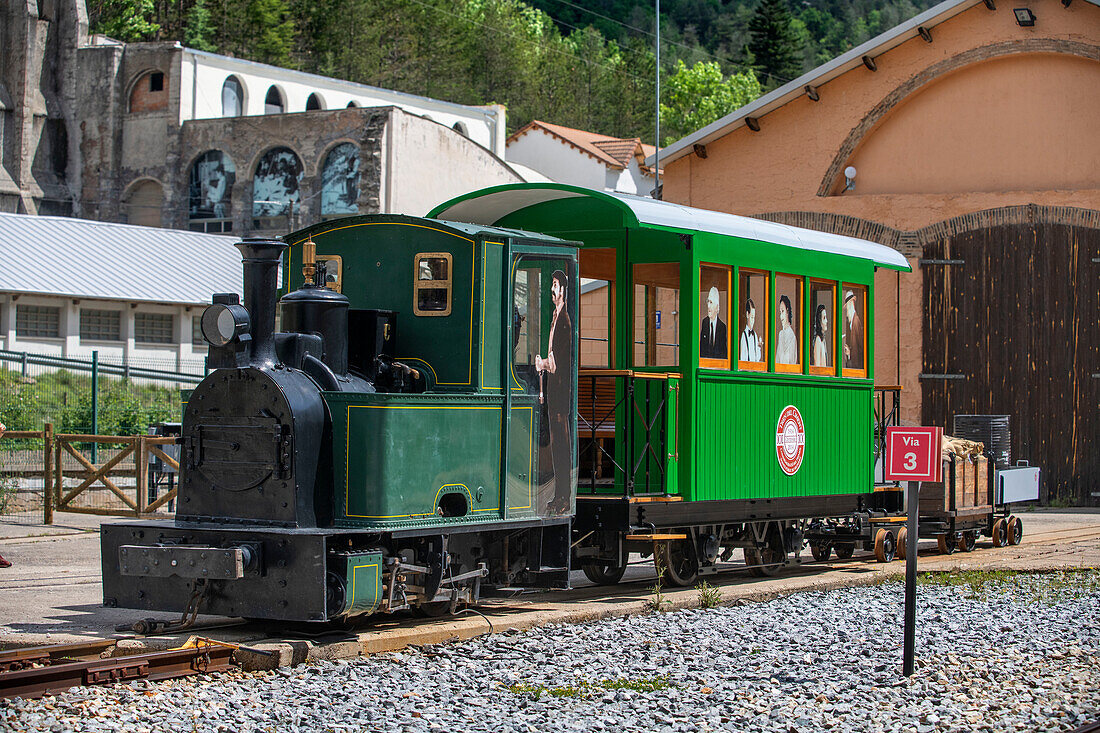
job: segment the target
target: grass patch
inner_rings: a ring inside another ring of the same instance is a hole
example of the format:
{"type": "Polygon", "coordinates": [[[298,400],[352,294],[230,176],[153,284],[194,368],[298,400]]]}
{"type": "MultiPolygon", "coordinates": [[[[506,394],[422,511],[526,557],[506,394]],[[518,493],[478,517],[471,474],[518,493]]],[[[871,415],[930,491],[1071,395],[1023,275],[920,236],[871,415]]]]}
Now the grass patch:
{"type": "Polygon", "coordinates": [[[1019,595],[1033,602],[1051,605],[1069,599],[1100,595],[1100,572],[1092,568],[1080,568],[1055,571],[1036,572],[1005,570],[967,570],[933,573],[928,572],[917,574],[918,585],[937,587],[962,587],[966,589],[966,597],[970,599],[985,599],[993,592],[1007,592],[1019,595]]]}
{"type": "Polygon", "coordinates": [[[701,608],[708,609],[717,607],[720,603],[721,599],[721,595],[717,587],[711,586],[707,581],[702,581],[697,587],[699,604],[701,608]]]}
{"type": "Polygon", "coordinates": [[[565,698],[588,697],[604,691],[630,690],[637,692],[651,692],[676,686],[665,677],[657,677],[634,679],[610,679],[594,681],[581,681],[572,685],[555,686],[522,684],[509,685],[504,688],[513,694],[532,695],[537,701],[544,695],[557,698],[565,698]]]}

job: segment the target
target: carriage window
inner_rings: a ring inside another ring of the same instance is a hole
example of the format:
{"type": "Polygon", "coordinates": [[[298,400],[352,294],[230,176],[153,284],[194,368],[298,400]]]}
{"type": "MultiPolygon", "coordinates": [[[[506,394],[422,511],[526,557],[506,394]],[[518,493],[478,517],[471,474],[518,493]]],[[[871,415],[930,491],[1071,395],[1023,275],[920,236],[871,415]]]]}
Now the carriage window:
{"type": "Polygon", "coordinates": [[[414,279],[414,298],[413,309],[416,316],[449,316],[451,311],[452,275],[452,258],[451,253],[420,253],[415,256],[414,279]]]}
{"type": "Polygon", "coordinates": [[[866,313],[866,298],[867,290],[865,286],[855,285],[844,283],[842,287],[842,301],[840,330],[842,342],[841,356],[844,376],[857,377],[867,377],[866,361],[866,340],[865,335],[866,313]]]}
{"type": "Polygon", "coordinates": [[[835,360],[834,355],[836,340],[834,335],[836,331],[836,322],[834,316],[836,292],[835,283],[811,281],[810,290],[810,316],[811,320],[809,332],[810,344],[810,370],[811,374],[830,375],[835,374],[835,360]]]}
{"type": "Polygon", "coordinates": [[[614,317],[616,260],[614,249],[581,249],[580,257],[580,367],[608,367],[613,364],[614,342],[614,317]]]}
{"type": "Polygon", "coordinates": [[[786,275],[777,275],[775,279],[775,371],[780,372],[790,372],[797,373],[802,371],[801,347],[803,343],[802,278],[786,275]]]}
{"type": "Polygon", "coordinates": [[[730,369],[730,340],[728,336],[729,310],[729,303],[731,284],[731,271],[729,267],[717,265],[701,265],[700,270],[700,340],[699,344],[700,366],[724,369],[730,369]]]}
{"type": "Polygon", "coordinates": [[[636,264],[633,269],[634,287],[633,318],[634,366],[679,366],[679,342],[678,314],[679,308],[679,265],[675,263],[654,263],[650,264],[636,264]]]}
{"type": "Polygon", "coordinates": [[[764,272],[740,269],[739,274],[738,304],[739,316],[738,359],[738,369],[755,370],[766,370],[767,366],[768,275],[764,272]]]}

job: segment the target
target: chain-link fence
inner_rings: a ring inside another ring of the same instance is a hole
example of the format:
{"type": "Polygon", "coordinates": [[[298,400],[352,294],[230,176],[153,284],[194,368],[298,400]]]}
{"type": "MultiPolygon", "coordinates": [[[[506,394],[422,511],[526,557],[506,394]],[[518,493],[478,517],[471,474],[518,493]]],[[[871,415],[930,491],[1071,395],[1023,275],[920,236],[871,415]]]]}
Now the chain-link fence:
{"type": "Polygon", "coordinates": [[[0,521],[31,523],[44,521],[46,497],[51,495],[54,509],[106,514],[171,510],[171,502],[155,502],[174,485],[173,446],[150,441],[114,440],[94,436],[135,436],[148,434],[152,425],[179,422],[181,415],[181,390],[191,388],[202,379],[203,363],[179,363],[175,359],[83,360],[0,350],[0,421],[9,431],[0,439],[0,521]],[[51,425],[52,436],[43,432],[51,425]]]}

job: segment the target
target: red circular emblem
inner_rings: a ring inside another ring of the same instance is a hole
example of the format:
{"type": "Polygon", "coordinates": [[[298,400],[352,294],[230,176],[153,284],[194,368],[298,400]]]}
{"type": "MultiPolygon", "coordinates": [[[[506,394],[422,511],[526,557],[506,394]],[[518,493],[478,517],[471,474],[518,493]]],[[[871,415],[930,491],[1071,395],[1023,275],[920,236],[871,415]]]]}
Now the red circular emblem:
{"type": "Polygon", "coordinates": [[[805,432],[802,418],[797,408],[789,405],[782,410],[777,424],[776,437],[776,451],[779,464],[786,475],[793,476],[800,468],[803,459],[805,447],[805,432]]]}

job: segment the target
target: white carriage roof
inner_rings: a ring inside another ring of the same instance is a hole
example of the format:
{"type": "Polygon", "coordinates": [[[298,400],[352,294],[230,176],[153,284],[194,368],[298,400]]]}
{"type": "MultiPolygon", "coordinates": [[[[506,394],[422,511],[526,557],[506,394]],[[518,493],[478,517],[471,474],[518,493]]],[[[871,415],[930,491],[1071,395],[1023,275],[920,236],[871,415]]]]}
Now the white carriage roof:
{"type": "Polygon", "coordinates": [[[128,301],[195,305],[209,302],[213,293],[242,291],[243,275],[241,254],[233,245],[239,238],[187,231],[100,222],[74,218],[0,213],[0,291],[128,301]]]}
{"type": "Polygon", "coordinates": [[[514,212],[538,204],[561,199],[587,197],[602,199],[623,210],[627,215],[628,223],[638,226],[671,228],[687,232],[702,231],[779,244],[805,250],[827,252],[870,260],[879,266],[906,271],[911,269],[905,258],[897,251],[887,246],[861,239],[795,227],[763,220],[696,208],[634,195],[599,191],[560,184],[520,184],[496,187],[455,199],[434,209],[429,216],[441,219],[487,225],[493,225],[514,212]]]}

